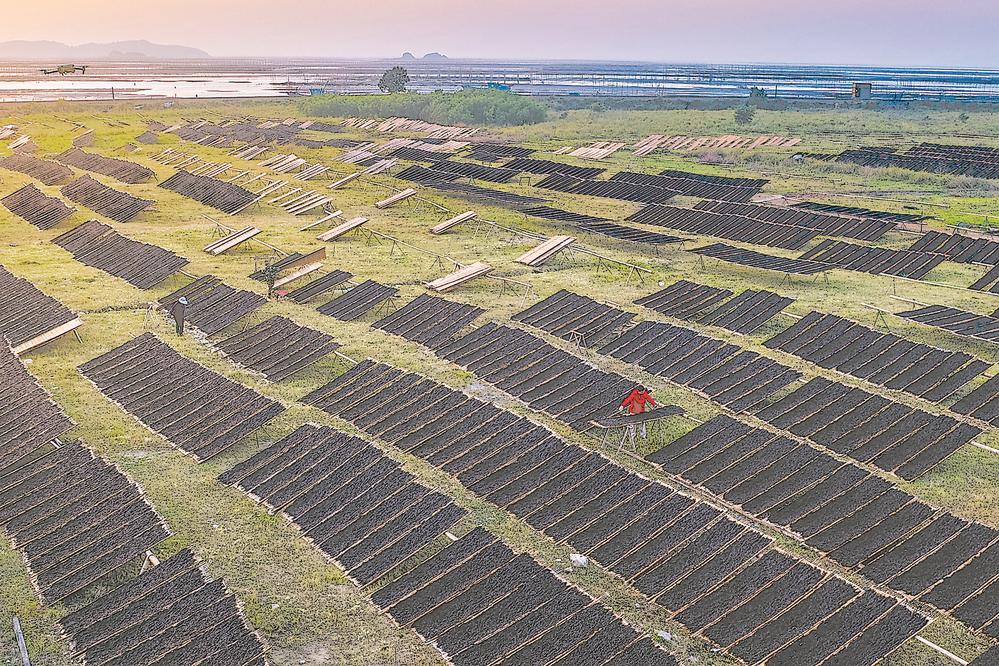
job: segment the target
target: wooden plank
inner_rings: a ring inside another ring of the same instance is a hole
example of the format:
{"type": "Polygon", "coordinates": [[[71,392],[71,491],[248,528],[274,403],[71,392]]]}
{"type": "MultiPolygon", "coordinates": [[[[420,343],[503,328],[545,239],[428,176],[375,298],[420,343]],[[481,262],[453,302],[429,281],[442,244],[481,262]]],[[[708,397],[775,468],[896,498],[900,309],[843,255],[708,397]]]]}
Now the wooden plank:
{"type": "Polygon", "coordinates": [[[319,195],[314,191],[306,191],[289,200],[284,201],[277,206],[289,210],[302,203],[319,195]]]}
{"type": "Polygon", "coordinates": [[[356,217],[337,226],[332,229],[317,236],[317,239],[321,241],[328,241],[336,239],[361,226],[367,222],[369,218],[363,217],[356,217]]]}
{"type": "Polygon", "coordinates": [[[395,204],[411,197],[416,194],[416,190],[412,188],[407,188],[387,198],[375,203],[375,207],[379,209],[387,208],[395,204]]]}
{"type": "Polygon", "coordinates": [[[320,263],[326,259],[326,250],[323,246],[317,249],[288,264],[284,268],[291,268],[308,265],[319,261],[320,263]]]}
{"type": "Polygon", "coordinates": [[[261,229],[252,226],[248,226],[227,236],[217,240],[203,248],[204,251],[213,255],[217,256],[248,240],[261,233],[261,229]]]}
{"type": "Polygon", "coordinates": [[[514,261],[525,265],[534,267],[542,265],[554,257],[559,252],[567,248],[576,241],[576,237],[566,236],[555,236],[550,238],[538,246],[525,253],[514,261]]]}
{"type": "Polygon", "coordinates": [[[442,234],[454,227],[465,222],[475,219],[477,215],[477,213],[473,211],[468,211],[453,217],[431,228],[429,233],[436,235],[442,234]]]}
{"type": "Polygon", "coordinates": [[[333,212],[325,215],[318,220],[307,225],[301,228],[300,231],[305,231],[314,228],[343,215],[343,210],[337,210],[333,212]]]}
{"type": "Polygon", "coordinates": [[[307,161],[303,158],[297,158],[281,164],[281,165],[275,167],[271,167],[271,170],[280,173],[286,173],[306,164],[307,161]]]}
{"type": "Polygon", "coordinates": [[[74,319],[51,330],[27,341],[13,348],[14,354],[20,354],[40,346],[54,339],[73,331],[83,325],[83,321],[79,318],[74,319]]]}
{"type": "Polygon", "coordinates": [[[330,200],[323,194],[311,191],[291,201],[280,204],[279,206],[288,212],[297,215],[296,211],[313,203],[312,202],[330,200]]]}
{"type": "Polygon", "coordinates": [[[322,261],[321,261],[303,265],[295,271],[288,275],[275,280],[273,287],[276,289],[282,286],[320,269],[323,265],[322,261]]]}
{"type": "Polygon", "coordinates": [[[302,191],[303,188],[293,188],[292,190],[277,197],[268,201],[268,203],[275,204],[284,199],[287,199],[292,196],[302,191]]]}
{"type": "Polygon", "coordinates": [[[288,211],[294,215],[298,216],[309,212],[321,206],[325,206],[333,202],[332,198],[328,197],[324,197],[308,203],[304,205],[288,211]]]}
{"type": "Polygon", "coordinates": [[[376,163],[366,169],[363,173],[373,175],[379,174],[384,172],[395,165],[399,161],[393,158],[391,159],[386,159],[376,163]]]}
{"type": "Polygon", "coordinates": [[[466,266],[450,274],[433,281],[426,283],[426,287],[437,292],[442,293],[449,291],[477,277],[481,277],[493,271],[493,267],[483,262],[476,262],[476,263],[466,266]]]}
{"type": "Polygon", "coordinates": [[[15,614],[12,619],[13,628],[15,635],[21,660],[22,666],[31,666],[31,664],[22,629],[19,619],[15,614]]]}
{"type": "Polygon", "coordinates": [[[360,177],[361,173],[360,172],[356,172],[348,175],[340,179],[329,185],[329,189],[337,189],[347,184],[360,177]]]}

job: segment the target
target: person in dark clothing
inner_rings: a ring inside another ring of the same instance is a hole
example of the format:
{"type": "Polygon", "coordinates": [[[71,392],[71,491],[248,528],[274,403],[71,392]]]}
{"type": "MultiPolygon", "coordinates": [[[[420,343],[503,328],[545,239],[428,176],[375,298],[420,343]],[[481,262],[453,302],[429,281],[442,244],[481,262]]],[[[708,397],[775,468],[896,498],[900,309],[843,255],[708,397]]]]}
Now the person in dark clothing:
{"type": "Polygon", "coordinates": [[[183,335],[185,322],[186,310],[188,303],[187,298],[182,296],[171,306],[169,311],[174,319],[176,327],[176,333],[178,336],[183,335]]]}

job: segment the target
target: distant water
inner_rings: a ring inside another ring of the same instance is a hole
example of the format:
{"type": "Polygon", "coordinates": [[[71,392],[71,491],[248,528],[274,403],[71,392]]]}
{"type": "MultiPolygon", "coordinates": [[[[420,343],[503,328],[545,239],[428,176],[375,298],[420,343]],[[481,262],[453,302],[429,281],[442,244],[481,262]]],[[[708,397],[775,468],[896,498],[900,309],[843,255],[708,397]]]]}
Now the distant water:
{"type": "Polygon", "coordinates": [[[39,70],[59,63],[26,62],[0,64],[0,101],[178,98],[260,97],[329,93],[354,94],[376,92],[379,76],[388,68],[402,63],[411,72],[412,88],[419,91],[456,90],[466,87],[498,87],[533,95],[744,97],[756,86],[772,97],[825,99],[850,98],[854,82],[872,83],[873,99],[894,101],[915,100],[952,100],[999,101],[999,70],[757,64],[753,65],[625,63],[567,61],[549,62],[458,60],[439,62],[384,60],[274,59],[247,58],[176,61],[130,61],[90,63],[86,75],[42,75],[39,70]]]}

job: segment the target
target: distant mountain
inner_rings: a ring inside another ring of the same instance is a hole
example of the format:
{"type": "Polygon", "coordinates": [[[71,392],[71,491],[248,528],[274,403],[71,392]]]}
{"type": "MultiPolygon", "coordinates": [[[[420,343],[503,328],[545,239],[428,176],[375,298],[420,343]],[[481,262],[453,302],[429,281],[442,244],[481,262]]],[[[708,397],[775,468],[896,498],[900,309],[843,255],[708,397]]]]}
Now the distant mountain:
{"type": "MultiPolygon", "coordinates": [[[[437,52],[431,52],[422,57],[423,60],[434,61],[439,61],[448,60],[447,56],[437,52]]],[[[417,59],[412,52],[406,52],[403,53],[399,59],[405,61],[416,61],[417,59]]]]}
{"type": "Polygon", "coordinates": [[[0,58],[10,59],[76,61],[126,57],[131,58],[166,59],[209,58],[209,54],[202,50],[185,46],[156,44],[143,40],[136,40],[107,43],[91,43],[72,46],[52,41],[19,41],[0,42],[0,58]]]}

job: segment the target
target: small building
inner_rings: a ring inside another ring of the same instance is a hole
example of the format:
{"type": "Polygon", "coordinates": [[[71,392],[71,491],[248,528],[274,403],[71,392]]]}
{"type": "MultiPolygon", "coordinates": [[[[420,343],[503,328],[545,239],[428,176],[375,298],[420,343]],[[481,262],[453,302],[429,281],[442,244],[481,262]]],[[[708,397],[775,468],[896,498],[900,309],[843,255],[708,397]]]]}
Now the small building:
{"type": "Polygon", "coordinates": [[[855,99],[872,99],[873,96],[872,91],[872,83],[868,82],[854,82],[852,86],[852,97],[855,99]]]}

